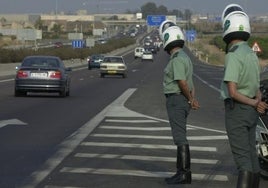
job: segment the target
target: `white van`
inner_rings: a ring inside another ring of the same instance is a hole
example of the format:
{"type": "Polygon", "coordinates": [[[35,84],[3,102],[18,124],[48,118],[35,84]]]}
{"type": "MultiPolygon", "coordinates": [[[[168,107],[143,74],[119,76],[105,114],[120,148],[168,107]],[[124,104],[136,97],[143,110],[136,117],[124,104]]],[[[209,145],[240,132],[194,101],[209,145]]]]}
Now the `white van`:
{"type": "Polygon", "coordinates": [[[137,58],[141,58],[142,55],[144,51],[144,48],[142,47],[137,47],[136,49],[135,47],[134,54],[135,60],[137,58]]]}

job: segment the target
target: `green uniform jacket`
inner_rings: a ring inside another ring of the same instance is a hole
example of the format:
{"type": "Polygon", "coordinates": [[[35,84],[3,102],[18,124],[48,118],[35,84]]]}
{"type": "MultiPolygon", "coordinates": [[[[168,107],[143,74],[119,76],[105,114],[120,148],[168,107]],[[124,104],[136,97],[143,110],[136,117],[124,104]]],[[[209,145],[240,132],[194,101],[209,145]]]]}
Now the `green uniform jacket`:
{"type": "Polygon", "coordinates": [[[186,80],[189,88],[191,91],[193,88],[193,80],[192,82],[193,67],[192,63],[190,59],[185,52],[181,49],[178,50],[171,55],[170,60],[165,69],[164,70],[164,75],[163,84],[164,92],[165,94],[172,93],[178,93],[182,92],[178,85],[178,80],[186,80]]]}
{"type": "Polygon", "coordinates": [[[227,84],[228,80],[237,84],[237,91],[241,94],[250,98],[255,97],[258,90],[260,86],[260,67],[258,58],[251,48],[248,46],[247,42],[242,41],[235,44],[230,48],[225,58],[225,68],[224,77],[221,86],[221,97],[223,100],[230,97],[228,91],[227,84]]]}

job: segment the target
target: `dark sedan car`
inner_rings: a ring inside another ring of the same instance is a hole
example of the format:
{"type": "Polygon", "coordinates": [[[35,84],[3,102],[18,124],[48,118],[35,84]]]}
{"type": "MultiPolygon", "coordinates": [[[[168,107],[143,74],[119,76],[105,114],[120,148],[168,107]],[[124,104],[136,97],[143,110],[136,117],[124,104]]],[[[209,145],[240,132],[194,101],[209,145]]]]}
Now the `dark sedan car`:
{"type": "Polygon", "coordinates": [[[104,55],[100,54],[96,54],[92,55],[87,58],[88,64],[88,68],[89,70],[93,68],[100,68],[100,63],[103,61],[104,55]]]}
{"type": "Polygon", "coordinates": [[[69,96],[70,92],[70,74],[71,68],[65,68],[64,64],[60,58],[55,56],[28,56],[24,58],[21,64],[18,68],[15,80],[15,96],[27,95],[27,92],[57,92],[62,97],[69,96]]]}

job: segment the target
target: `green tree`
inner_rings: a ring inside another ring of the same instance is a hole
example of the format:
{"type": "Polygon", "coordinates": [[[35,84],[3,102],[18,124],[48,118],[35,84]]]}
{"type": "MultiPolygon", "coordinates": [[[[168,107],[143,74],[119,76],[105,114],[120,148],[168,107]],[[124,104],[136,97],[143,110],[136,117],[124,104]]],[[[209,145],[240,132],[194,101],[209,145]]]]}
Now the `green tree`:
{"type": "Polygon", "coordinates": [[[147,18],[148,15],[155,15],[159,12],[157,12],[157,7],[155,3],[149,2],[145,4],[141,7],[141,11],[142,13],[144,18],[147,18]]]}
{"type": "Polygon", "coordinates": [[[34,25],[34,26],[36,29],[43,30],[44,24],[40,17],[38,18],[40,19],[36,20],[36,21],[34,25]]]}
{"type": "Polygon", "coordinates": [[[157,12],[159,13],[157,14],[163,15],[167,15],[168,13],[168,11],[167,7],[163,6],[164,5],[160,5],[158,8],[157,12]]]}
{"type": "Polygon", "coordinates": [[[62,26],[59,24],[54,24],[52,28],[51,29],[52,32],[54,32],[54,37],[57,38],[59,37],[62,32],[62,26]]]}

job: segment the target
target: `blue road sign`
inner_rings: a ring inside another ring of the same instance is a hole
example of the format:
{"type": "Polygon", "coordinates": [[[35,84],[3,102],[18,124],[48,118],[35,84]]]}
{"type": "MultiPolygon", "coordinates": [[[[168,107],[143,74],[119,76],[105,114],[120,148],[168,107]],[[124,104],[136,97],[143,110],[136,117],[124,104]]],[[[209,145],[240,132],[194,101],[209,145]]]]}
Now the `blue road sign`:
{"type": "Polygon", "coordinates": [[[162,22],[166,20],[166,16],[164,15],[148,15],[147,18],[147,25],[152,26],[160,26],[162,22]]]}
{"type": "Polygon", "coordinates": [[[84,40],[73,40],[72,43],[72,47],[75,48],[82,48],[86,45],[83,44],[85,44],[84,40]]]}
{"type": "Polygon", "coordinates": [[[189,42],[193,42],[195,40],[196,36],[197,35],[196,30],[186,30],[186,40],[189,42]]]}

